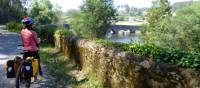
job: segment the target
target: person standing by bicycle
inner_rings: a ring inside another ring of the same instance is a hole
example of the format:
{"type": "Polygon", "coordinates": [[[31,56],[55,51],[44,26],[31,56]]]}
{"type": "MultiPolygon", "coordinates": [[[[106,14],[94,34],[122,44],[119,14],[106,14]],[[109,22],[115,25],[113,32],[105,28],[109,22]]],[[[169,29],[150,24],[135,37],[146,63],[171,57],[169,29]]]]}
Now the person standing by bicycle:
{"type": "MultiPolygon", "coordinates": [[[[26,59],[28,57],[35,57],[33,58],[38,59],[39,63],[39,72],[40,76],[42,76],[42,72],[40,64],[40,57],[38,51],[39,46],[39,42],[38,39],[37,34],[34,30],[32,26],[34,22],[32,18],[28,17],[24,17],[22,20],[22,22],[24,25],[24,26],[21,31],[20,33],[22,41],[24,48],[24,52],[23,59],[26,59]]],[[[37,80],[37,75],[36,76],[35,74],[34,79],[37,80]]]]}

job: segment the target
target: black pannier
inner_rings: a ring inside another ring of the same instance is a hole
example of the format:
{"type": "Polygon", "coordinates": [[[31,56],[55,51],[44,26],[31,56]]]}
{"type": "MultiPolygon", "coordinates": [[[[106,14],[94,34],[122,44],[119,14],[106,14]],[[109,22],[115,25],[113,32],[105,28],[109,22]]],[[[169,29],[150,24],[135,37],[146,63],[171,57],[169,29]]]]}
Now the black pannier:
{"type": "Polygon", "coordinates": [[[15,64],[14,60],[8,60],[6,66],[6,70],[7,78],[15,78],[15,71],[14,64],[15,64]]]}
{"type": "Polygon", "coordinates": [[[23,72],[25,77],[32,77],[33,72],[33,68],[31,62],[28,61],[24,61],[23,66],[23,72]]]}

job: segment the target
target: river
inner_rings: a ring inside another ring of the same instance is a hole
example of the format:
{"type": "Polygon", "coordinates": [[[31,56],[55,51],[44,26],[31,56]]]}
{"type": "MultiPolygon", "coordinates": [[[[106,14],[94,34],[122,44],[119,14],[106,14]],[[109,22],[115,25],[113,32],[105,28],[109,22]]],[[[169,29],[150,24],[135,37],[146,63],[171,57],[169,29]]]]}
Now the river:
{"type": "Polygon", "coordinates": [[[117,42],[128,43],[133,42],[137,43],[141,43],[143,39],[142,38],[142,37],[133,33],[132,34],[124,35],[117,34],[107,35],[107,38],[106,39],[113,42],[117,42]]]}

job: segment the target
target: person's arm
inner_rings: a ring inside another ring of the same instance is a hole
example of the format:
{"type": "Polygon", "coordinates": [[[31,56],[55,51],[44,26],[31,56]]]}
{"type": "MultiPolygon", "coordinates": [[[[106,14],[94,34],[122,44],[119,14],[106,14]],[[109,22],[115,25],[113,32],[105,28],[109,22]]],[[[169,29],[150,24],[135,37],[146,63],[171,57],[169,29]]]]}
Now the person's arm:
{"type": "Polygon", "coordinates": [[[36,31],[35,33],[34,31],[34,39],[37,47],[39,47],[39,41],[37,35],[36,31]]]}

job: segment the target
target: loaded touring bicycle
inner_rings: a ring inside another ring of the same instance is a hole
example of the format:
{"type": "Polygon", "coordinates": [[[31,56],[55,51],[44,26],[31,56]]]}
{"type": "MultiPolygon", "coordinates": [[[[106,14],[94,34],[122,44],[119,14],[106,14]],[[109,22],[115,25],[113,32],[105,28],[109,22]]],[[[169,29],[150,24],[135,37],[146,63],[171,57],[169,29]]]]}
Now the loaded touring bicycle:
{"type": "MultiPolygon", "coordinates": [[[[7,61],[6,66],[6,72],[7,78],[16,78],[15,82],[16,84],[16,88],[20,88],[21,83],[22,84],[26,84],[25,85],[26,88],[30,88],[31,84],[31,77],[34,77],[36,74],[37,76],[37,74],[39,70],[39,66],[38,59],[37,59],[33,57],[28,57],[24,59],[22,57],[16,56],[15,55],[14,59],[10,60],[7,61]]],[[[24,53],[20,53],[23,55],[24,55],[24,53]]],[[[19,45],[17,46],[21,46],[23,45],[19,45]]]]}

